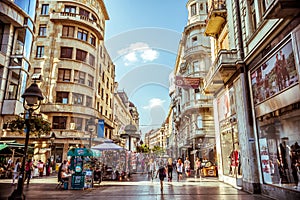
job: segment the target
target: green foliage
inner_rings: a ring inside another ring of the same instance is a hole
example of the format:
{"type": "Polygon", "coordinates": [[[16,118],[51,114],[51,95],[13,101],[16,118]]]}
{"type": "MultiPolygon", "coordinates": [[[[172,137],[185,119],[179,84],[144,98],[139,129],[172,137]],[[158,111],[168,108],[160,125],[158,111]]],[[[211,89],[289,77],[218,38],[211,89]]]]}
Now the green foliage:
{"type": "Polygon", "coordinates": [[[30,128],[30,134],[39,136],[43,134],[50,134],[51,128],[51,124],[47,121],[37,116],[32,116],[31,119],[27,119],[29,123],[26,122],[25,119],[18,116],[17,118],[13,120],[8,122],[9,123],[9,127],[14,133],[14,131],[18,131],[19,133],[23,133],[26,127],[26,123],[30,127],[27,127],[28,128],[30,128]]]}
{"type": "Polygon", "coordinates": [[[147,145],[143,144],[139,145],[141,146],[137,146],[137,152],[142,153],[149,153],[150,151],[149,147],[147,145]]]}
{"type": "Polygon", "coordinates": [[[165,152],[164,149],[159,146],[154,146],[152,150],[152,152],[156,154],[157,155],[161,155],[165,152]]]}

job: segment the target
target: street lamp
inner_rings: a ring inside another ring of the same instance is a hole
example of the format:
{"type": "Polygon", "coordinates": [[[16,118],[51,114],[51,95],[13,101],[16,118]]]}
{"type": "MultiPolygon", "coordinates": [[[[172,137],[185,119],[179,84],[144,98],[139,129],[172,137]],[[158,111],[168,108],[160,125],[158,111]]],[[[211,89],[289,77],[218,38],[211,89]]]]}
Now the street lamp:
{"type": "Polygon", "coordinates": [[[56,166],[56,147],[54,143],[56,138],[56,136],[54,132],[53,131],[50,137],[51,147],[50,146],[51,150],[51,158],[52,156],[52,149],[54,150],[53,155],[52,169],[55,170],[56,166]]]}
{"type": "Polygon", "coordinates": [[[32,113],[40,107],[41,103],[41,102],[44,98],[40,89],[36,83],[37,82],[34,82],[26,89],[24,94],[22,95],[23,101],[23,106],[26,111],[27,111],[25,115],[25,123],[26,127],[25,132],[26,133],[24,151],[21,167],[20,176],[19,174],[17,189],[12,192],[11,196],[7,199],[25,199],[25,195],[23,194],[24,178],[24,174],[25,164],[27,153],[29,139],[30,129],[30,124],[32,113]]]}
{"type": "Polygon", "coordinates": [[[93,147],[92,146],[92,138],[93,132],[94,132],[96,127],[95,123],[95,119],[94,118],[90,118],[87,123],[88,129],[90,133],[89,144],[89,148],[93,147]]]}

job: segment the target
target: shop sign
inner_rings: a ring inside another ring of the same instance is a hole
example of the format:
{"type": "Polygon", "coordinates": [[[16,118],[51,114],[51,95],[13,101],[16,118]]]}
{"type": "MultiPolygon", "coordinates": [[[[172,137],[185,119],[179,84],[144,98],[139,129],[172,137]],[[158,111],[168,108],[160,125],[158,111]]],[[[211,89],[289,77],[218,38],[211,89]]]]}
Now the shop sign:
{"type": "Polygon", "coordinates": [[[200,82],[200,78],[188,77],[176,76],[175,79],[175,85],[182,88],[189,89],[195,89],[199,88],[200,82]]]}

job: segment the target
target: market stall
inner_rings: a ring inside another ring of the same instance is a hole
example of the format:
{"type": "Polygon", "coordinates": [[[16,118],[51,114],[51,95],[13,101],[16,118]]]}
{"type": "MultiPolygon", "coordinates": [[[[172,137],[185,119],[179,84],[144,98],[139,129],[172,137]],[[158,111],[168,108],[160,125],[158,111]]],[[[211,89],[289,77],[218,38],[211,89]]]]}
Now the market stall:
{"type": "Polygon", "coordinates": [[[85,148],[73,148],[68,151],[67,155],[71,157],[70,162],[71,160],[71,163],[69,167],[69,169],[73,172],[71,178],[71,189],[77,189],[92,188],[93,186],[93,171],[91,159],[90,157],[93,157],[93,151],[89,149],[85,148]]]}

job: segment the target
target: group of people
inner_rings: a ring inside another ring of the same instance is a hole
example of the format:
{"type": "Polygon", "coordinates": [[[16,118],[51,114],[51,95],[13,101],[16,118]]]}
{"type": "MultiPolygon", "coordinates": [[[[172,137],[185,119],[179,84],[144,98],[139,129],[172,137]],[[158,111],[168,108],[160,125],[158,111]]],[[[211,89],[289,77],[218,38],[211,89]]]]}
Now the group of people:
{"type": "MultiPolygon", "coordinates": [[[[36,160],[29,159],[25,162],[24,171],[24,181],[25,183],[27,179],[27,184],[29,184],[30,180],[33,176],[34,170],[36,167],[38,170],[39,176],[42,177],[44,172],[44,167],[46,170],[46,176],[49,176],[51,171],[51,160],[49,159],[47,160],[46,165],[40,160],[37,162],[34,161],[36,160]]],[[[12,185],[15,185],[15,181],[19,176],[21,169],[22,166],[21,161],[18,157],[14,163],[12,159],[10,159],[8,160],[8,164],[12,170],[12,185]]]]}
{"type": "MultiPolygon", "coordinates": [[[[177,162],[173,162],[171,157],[168,160],[165,164],[163,160],[159,160],[155,163],[153,159],[150,159],[149,166],[149,172],[152,182],[155,174],[155,178],[157,178],[158,177],[160,181],[161,191],[163,191],[163,184],[164,180],[167,176],[169,182],[173,181],[172,180],[173,174],[173,170],[176,169],[177,175],[177,181],[179,181],[183,179],[183,173],[185,173],[186,177],[190,177],[191,175],[191,162],[190,162],[188,157],[187,156],[184,162],[183,162],[181,158],[177,158],[177,162]]],[[[197,158],[195,162],[196,172],[196,173],[200,175],[201,166],[201,162],[199,158],[197,158]]]]}

